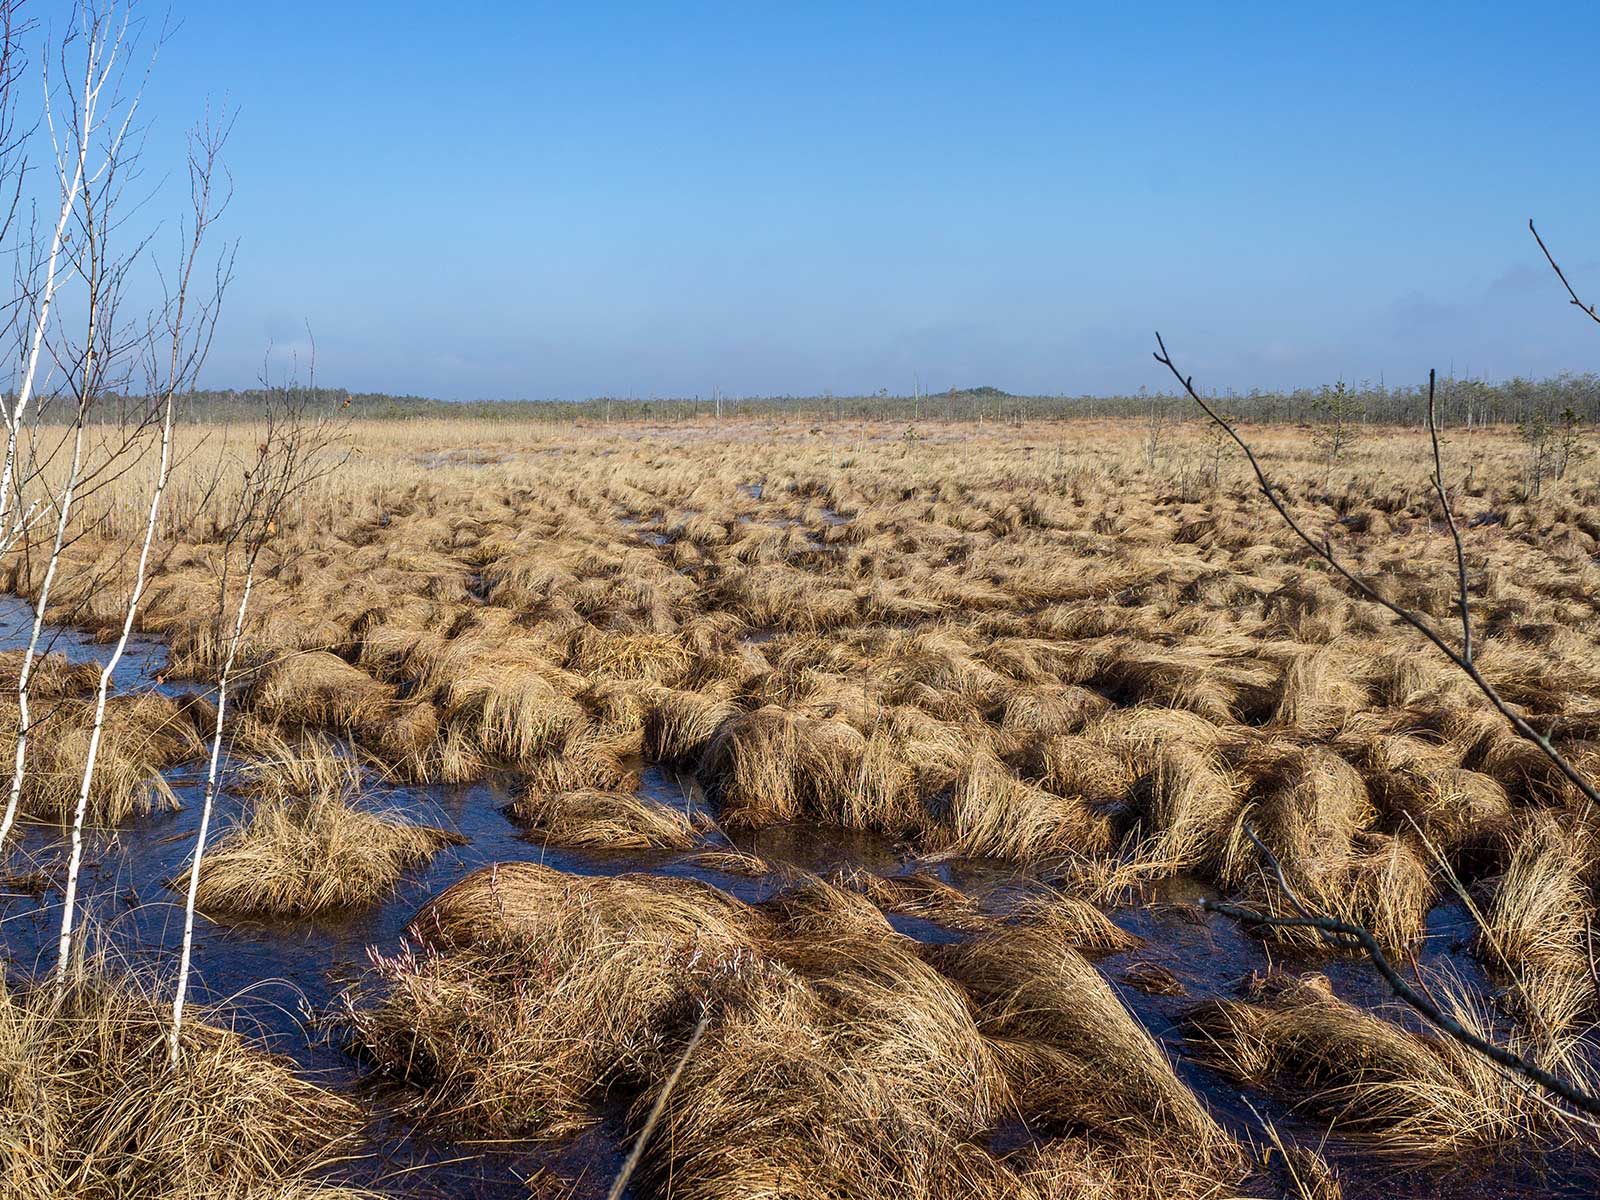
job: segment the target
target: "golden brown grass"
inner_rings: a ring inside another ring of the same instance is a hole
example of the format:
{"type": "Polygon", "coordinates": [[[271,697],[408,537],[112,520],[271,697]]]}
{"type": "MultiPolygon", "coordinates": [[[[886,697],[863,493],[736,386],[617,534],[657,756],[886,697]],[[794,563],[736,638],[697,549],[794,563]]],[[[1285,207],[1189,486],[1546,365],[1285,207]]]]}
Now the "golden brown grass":
{"type": "Polygon", "coordinates": [[[381,710],[391,698],[389,690],[358,668],[327,651],[305,650],[272,660],[257,669],[248,706],[260,718],[290,726],[298,725],[351,731],[381,710]]]}
{"type": "MultiPolygon", "coordinates": [[[[1251,1001],[1217,1001],[1201,1007],[1192,1017],[1193,1040],[1201,1057],[1243,1084],[1279,1090],[1304,1109],[1327,1119],[1336,1133],[1365,1135],[1387,1150],[1420,1155],[1462,1152],[1480,1147],[1530,1148],[1535,1134],[1551,1122],[1551,1110],[1540,1106],[1523,1083],[1484,1057],[1443,1035],[1420,1035],[1335,997],[1325,977],[1271,976],[1256,982],[1251,1001]]],[[[1483,1001],[1452,977],[1437,975],[1427,985],[1446,1011],[1481,1037],[1493,1032],[1483,1001]]]]}
{"type": "MultiPolygon", "coordinates": [[[[417,918],[412,953],[385,959],[356,1029],[369,1054],[416,1085],[419,1108],[481,1131],[555,1134],[590,1121],[594,1098],[615,1089],[644,1105],[703,1002],[715,997],[715,1018],[652,1163],[693,1195],[773,1194],[810,1171],[816,1193],[879,1192],[1075,1196],[1203,1189],[1229,1173],[1232,1149],[1085,955],[1128,948],[1094,902],[1125,903],[1178,874],[1282,913],[1288,904],[1244,829],[1256,831],[1310,904],[1367,925],[1399,958],[1416,949],[1447,863],[1489,913],[1477,954],[1505,982],[1518,1038],[1560,1057],[1594,1009],[1579,967],[1594,901],[1593,818],[1535,748],[1513,736],[1414,636],[1348,594],[1302,552],[1236,469],[1202,485],[1203,431],[1179,428],[1166,466],[1151,470],[1129,423],[904,429],[733,422],[611,427],[376,423],[356,431],[357,459],[291,505],[263,556],[235,737],[262,757],[316,729],[350,740],[362,765],[401,780],[459,782],[506,770],[518,777],[512,814],[550,845],[695,852],[700,829],[638,795],[640,763],[669,763],[694,775],[729,834],[798,822],[869,831],[895,841],[911,873],[790,878],[760,907],[676,883],[581,881],[509,867],[453,890],[417,918]],[[1003,1080],[976,1069],[944,988],[907,963],[884,912],[927,917],[974,936],[944,964],[1003,1080]],[[1057,881],[1075,897],[992,917],[915,868],[962,857],[1057,881]],[[1072,1131],[1031,1158],[988,1154],[975,1115],[1022,1082],[1072,1131]],[[901,1015],[847,1005],[873,955],[931,1009],[901,1015]],[[729,1063],[750,1054],[769,1099],[793,1078],[798,1099],[763,1110],[729,1063]],[[771,1158],[729,1141],[729,1120],[771,1120],[771,1158]],[[805,1103],[837,1104],[841,1120],[811,1138],[794,1131],[805,1103]],[[850,1123],[878,1123],[901,1139],[893,1155],[854,1144],[850,1123]],[[915,1058],[897,1021],[914,1017],[941,1048],[938,1064],[915,1058]],[[1178,1129],[1196,1173],[1149,1145],[1178,1129]],[[890,1058],[906,1058],[907,1096],[892,1094],[890,1058]],[[937,1080],[954,1110],[930,1103],[918,1080],[937,1080]]],[[[1586,764],[1600,735],[1600,570],[1587,555],[1600,488],[1578,471],[1533,503],[1517,497],[1521,449],[1508,431],[1452,432],[1445,453],[1474,467],[1459,500],[1483,669],[1542,728],[1586,764]]],[[[1383,430],[1330,473],[1308,454],[1304,429],[1250,430],[1297,517],[1384,592],[1450,624],[1453,549],[1436,524],[1425,439],[1413,430],[1383,430]]],[[[1367,1033],[1339,1045],[1384,1047],[1391,1075],[1355,1078],[1297,1048],[1272,1058],[1274,1084],[1361,1108],[1383,1082],[1365,1131],[1411,1145],[1505,1144],[1524,1117],[1451,1060],[1367,1033]],[[1472,1114],[1466,1134],[1404,1089],[1406,1071],[1441,1086],[1472,1114]]],[[[202,499],[210,448],[199,446],[175,479],[143,627],[172,641],[175,674],[213,669],[220,496],[202,499]]],[[[96,629],[119,622],[139,471],[87,507],[51,610],[96,629]]],[[[128,696],[94,816],[110,823],[161,797],[155,771],[194,753],[195,712],[128,696]]],[[[70,737],[39,741],[28,811],[58,820],[72,791],[85,673],[51,662],[39,681],[70,737]]],[[[339,789],[351,760],[313,753],[244,779],[286,844],[319,823],[308,798],[339,789]]],[[[1299,1021],[1346,1028],[1303,995],[1232,1039],[1241,1062],[1299,1021]]],[[[751,856],[704,849],[683,863],[742,877],[772,873],[751,856]]],[[[9,582],[24,595],[38,590],[39,562],[17,558],[9,582]]],[[[304,842],[327,859],[337,837],[304,842]]]]}
{"type": "Polygon", "coordinates": [[[694,881],[655,876],[575,877],[533,864],[504,864],[475,873],[423,909],[412,923],[413,947],[377,961],[377,979],[351,998],[349,1025],[358,1048],[412,1085],[415,1109],[477,1135],[559,1137],[599,1119],[601,1099],[630,1099],[635,1121],[654,1105],[697,1020],[706,1028],[674,1084],[641,1166],[645,1194],[699,1197],[967,1196],[1210,1195],[1238,1173],[1238,1153],[1094,970],[1062,938],[1108,950],[1129,944],[1083,905],[1033,905],[999,935],[929,963],[917,943],[895,932],[867,897],[804,873],[792,874],[774,897],[754,908],[694,881]],[[988,1131],[1010,1115],[1071,1133],[1073,1149],[997,1158],[981,1145],[988,1131]]]}
{"type": "Polygon", "coordinates": [[[426,862],[442,848],[465,843],[461,836],[440,828],[415,825],[397,817],[362,811],[337,794],[302,799],[263,798],[255,802],[246,818],[206,852],[201,864],[196,906],[206,913],[288,918],[371,905],[384,897],[407,871],[426,862]]]}
{"type": "Polygon", "coordinates": [[[1594,882],[1595,850],[1592,830],[1548,813],[1533,813],[1520,830],[1508,864],[1495,889],[1481,934],[1483,958],[1497,974],[1512,978],[1511,1003],[1527,1017],[1531,1033],[1543,1044],[1560,1044],[1576,1023],[1595,1012],[1597,999],[1593,963],[1594,882]]]}
{"type": "MultiPolygon", "coordinates": [[[[202,748],[192,708],[154,693],[110,695],[86,815],[91,825],[110,826],[159,807],[175,807],[177,803],[160,772],[197,756],[202,748]]],[[[43,822],[70,823],[79,797],[94,722],[95,706],[93,696],[63,695],[33,700],[21,805],[24,816],[43,822]]],[[[20,716],[15,696],[0,696],[0,743],[13,747],[20,716]]],[[[11,765],[9,756],[4,770],[5,786],[10,785],[11,765]]]]}
{"type": "Polygon", "coordinates": [[[959,889],[929,873],[922,872],[886,877],[856,867],[838,869],[830,879],[835,886],[860,893],[883,911],[929,919],[956,929],[981,928],[988,922],[977,902],[959,889]]]}
{"type": "Polygon", "coordinates": [[[202,1019],[186,1021],[182,1038],[183,1070],[169,1067],[167,1007],[138,982],[97,967],[59,998],[54,988],[0,982],[0,1194],[11,1200],[107,1200],[134,1196],[160,1200],[258,1200],[270,1196],[360,1200],[368,1194],[316,1182],[318,1170],[352,1147],[361,1123],[357,1105],[297,1076],[286,1061],[260,1050],[238,1034],[202,1019]]]}
{"type": "MultiPolygon", "coordinates": [[[[202,860],[196,901],[198,909],[216,915],[294,917],[372,905],[386,895],[407,871],[427,862],[443,847],[465,844],[465,839],[445,829],[411,823],[398,814],[364,810],[353,803],[361,783],[360,767],[325,739],[313,737],[278,743],[274,755],[247,761],[241,768],[242,790],[254,797],[243,818],[208,850],[202,860]]],[[[171,885],[186,887],[187,871],[171,885]]]]}
{"type": "Polygon", "coordinates": [[[1039,914],[984,934],[940,955],[941,965],[974,996],[981,1029],[998,1043],[1007,1077],[1035,1111],[1065,1128],[1083,1124],[1115,1127],[1156,1139],[1181,1140],[1191,1161],[1221,1167],[1236,1160],[1237,1150],[1191,1090],[1179,1080],[1163,1050],[1125,1008],[1105,979],[1072,943],[1070,929],[1061,919],[1039,914]]]}
{"type": "Polygon", "coordinates": [[[981,1168],[988,1156],[967,1141],[995,1120],[1007,1085],[959,994],[905,949],[890,941],[874,941],[871,955],[847,939],[820,939],[792,949],[790,969],[774,965],[746,973],[735,999],[720,1010],[674,1092],[646,1163],[646,1177],[656,1193],[687,1197],[884,1195],[960,1196],[956,1178],[940,1180],[953,1159],[981,1168]]]}
{"type": "Polygon", "coordinates": [[[587,789],[553,792],[534,789],[523,793],[508,809],[509,815],[530,827],[530,836],[542,844],[573,847],[606,847],[618,850],[659,849],[687,850],[696,845],[700,836],[686,815],[635,793],[587,789]]]}
{"type": "MultiPolygon", "coordinates": [[[[99,681],[100,669],[91,663],[83,662],[74,663],[63,654],[46,652],[36,656],[30,677],[30,695],[42,701],[71,696],[82,696],[93,692],[99,681]]],[[[15,693],[19,685],[25,654],[21,649],[0,652],[0,694],[15,693]]]]}
{"type": "Polygon", "coordinates": [[[759,916],[707,885],[664,877],[580,878],[526,862],[476,872],[429,903],[411,924],[417,947],[376,963],[385,990],[374,1005],[353,1007],[356,1044],[380,1064],[419,1086],[418,1108],[461,1127],[486,1133],[557,1137],[596,1118],[586,1103],[615,1083],[651,1073],[684,1025],[700,977],[735,968],[760,926],[759,916]]]}

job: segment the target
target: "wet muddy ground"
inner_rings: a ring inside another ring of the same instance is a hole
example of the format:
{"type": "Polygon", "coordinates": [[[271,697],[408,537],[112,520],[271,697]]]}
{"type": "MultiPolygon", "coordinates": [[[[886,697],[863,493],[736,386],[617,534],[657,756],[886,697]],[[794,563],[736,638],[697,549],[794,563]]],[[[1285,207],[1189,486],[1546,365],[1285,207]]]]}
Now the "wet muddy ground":
{"type": "MultiPolygon", "coordinates": [[[[513,780],[502,776],[463,786],[397,786],[369,779],[363,801],[462,833],[467,840],[411,874],[385,902],[368,911],[285,922],[199,922],[195,950],[197,997],[232,1009],[238,1024],[324,1082],[362,1095],[380,1115],[386,1098],[327,1029],[343,988],[366,970],[369,948],[392,954],[419,905],[480,866],[527,859],[583,875],[645,871],[696,876],[750,902],[769,896],[776,881],[728,874],[687,863],[693,852],[572,850],[547,848],[503,815],[513,780]]],[[[1233,995],[1241,979],[1276,963],[1325,972],[1345,999],[1376,1008],[1389,1002],[1381,981],[1359,959],[1321,955],[1288,958],[1199,905],[1213,890],[1180,878],[1166,882],[1143,902],[1112,912],[1116,923],[1143,939],[1142,947],[1097,960],[1134,1014],[1165,1044],[1183,1076],[1236,1134],[1263,1142],[1265,1120],[1286,1135],[1322,1148],[1352,1200],[1401,1196],[1491,1198],[1596,1195],[1593,1159],[1559,1154],[1521,1165],[1504,1162],[1411,1166],[1334,1137],[1263,1093],[1242,1091],[1185,1058],[1178,1021],[1199,999],[1233,995]]],[[[525,1197],[541,1171],[578,1183],[577,1195],[604,1195],[624,1154],[615,1119],[555,1150],[437,1140],[422,1129],[379,1115],[370,1129],[368,1153],[341,1168],[341,1178],[406,1197],[525,1197]]],[[[90,841],[83,887],[102,946],[142,968],[171,972],[183,927],[181,898],[165,883],[186,868],[204,787],[203,763],[167,774],[182,807],[133,820],[90,841]]],[[[815,828],[781,827],[737,836],[732,844],[777,865],[817,871],[856,865],[885,875],[930,869],[995,911],[1043,884],[1002,864],[955,860],[919,865],[909,850],[874,835],[815,828]]],[[[27,827],[0,882],[0,955],[11,969],[29,973],[54,949],[64,852],[59,829],[27,827]]],[[[1430,967],[1448,966],[1487,994],[1496,990],[1469,949],[1474,925],[1463,904],[1453,901],[1435,906],[1415,959],[1430,967]]],[[[165,653],[159,642],[132,643],[116,677],[119,689],[185,690],[160,679],[165,653]]],[[[686,810],[707,802],[692,778],[645,766],[642,788],[651,798],[686,810]]],[[[26,645],[32,614],[23,603],[0,602],[0,650],[26,645]]],[[[49,634],[49,648],[77,661],[103,662],[110,649],[66,629],[49,634]]],[[[950,941],[964,936],[929,920],[892,915],[894,926],[921,941],[950,941]]],[[[217,837],[241,811],[243,800],[225,791],[219,800],[217,837]]],[[[998,1131],[997,1142],[1026,1138],[1025,1129],[998,1131]]],[[[1277,1195],[1265,1179],[1248,1194],[1277,1195]]]]}

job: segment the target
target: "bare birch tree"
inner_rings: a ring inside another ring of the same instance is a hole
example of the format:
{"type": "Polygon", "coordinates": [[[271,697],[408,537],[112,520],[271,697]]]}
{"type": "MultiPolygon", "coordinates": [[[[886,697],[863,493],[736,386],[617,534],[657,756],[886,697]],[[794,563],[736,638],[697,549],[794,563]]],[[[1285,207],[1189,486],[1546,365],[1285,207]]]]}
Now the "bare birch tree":
{"type": "MultiPolygon", "coordinates": [[[[213,644],[219,648],[216,701],[201,814],[188,874],[181,949],[169,1038],[169,1060],[176,1066],[181,1056],[180,1036],[192,963],[197,898],[209,829],[221,781],[229,695],[240,666],[240,651],[262,551],[268,545],[291,502],[318,481],[337,470],[349,456],[343,419],[336,410],[317,411],[313,344],[312,382],[303,388],[293,381],[275,389],[264,375],[265,431],[250,462],[232,464],[244,473],[226,525],[213,644]],[[239,556],[237,601],[230,601],[233,556],[239,556]]],[[[212,492],[221,493],[223,481],[214,481],[212,492]]]]}
{"type": "MultiPolygon", "coordinates": [[[[6,445],[0,475],[0,526],[6,533],[0,552],[9,551],[26,536],[35,512],[41,508],[55,511],[55,531],[44,579],[36,597],[35,615],[19,671],[17,689],[19,716],[11,781],[0,826],[0,848],[18,817],[32,717],[29,699],[50,593],[56,578],[83,466],[84,420],[93,389],[80,388],[71,429],[71,453],[65,482],[45,502],[25,506],[19,472],[39,478],[44,472],[35,452],[31,473],[21,464],[23,426],[36,402],[41,360],[49,349],[53,308],[65,273],[74,267],[73,228],[95,230],[96,212],[90,207],[85,226],[84,199],[98,183],[104,200],[115,195],[116,166],[138,103],[118,103],[123,70],[122,44],[128,30],[125,12],[76,8],[60,49],[62,75],[72,80],[65,90],[68,121],[58,121],[48,50],[42,60],[43,122],[50,135],[59,204],[44,253],[25,257],[12,317],[20,329],[22,356],[17,390],[4,409],[6,445]],[[81,73],[67,67],[74,48],[81,51],[81,73]],[[15,494],[16,515],[5,523],[15,494]]],[[[96,327],[106,310],[94,292],[107,286],[102,249],[90,236],[77,249],[77,265],[89,287],[89,329],[83,347],[79,385],[89,384],[104,364],[95,360],[105,333],[96,327]]],[[[5,6],[6,34],[14,28],[14,5],[5,6]]],[[[14,109],[3,117],[8,128],[14,123],[14,109]]],[[[10,103],[10,74],[4,99],[10,103]]]]}
{"type": "Polygon", "coordinates": [[[181,247],[172,290],[157,318],[150,322],[146,353],[146,400],[160,415],[158,462],[133,581],[118,640],[101,671],[97,685],[93,722],[73,820],[57,965],[58,982],[66,979],[72,952],[78,877],[82,860],[83,834],[110,689],[133,629],[148,580],[148,566],[172,464],[172,436],[176,396],[193,385],[209,346],[231,271],[232,255],[225,256],[216,274],[212,292],[199,297],[195,274],[207,233],[228,205],[229,193],[218,178],[220,157],[231,125],[225,118],[220,124],[204,123],[190,135],[188,165],[192,213],[181,247]]]}

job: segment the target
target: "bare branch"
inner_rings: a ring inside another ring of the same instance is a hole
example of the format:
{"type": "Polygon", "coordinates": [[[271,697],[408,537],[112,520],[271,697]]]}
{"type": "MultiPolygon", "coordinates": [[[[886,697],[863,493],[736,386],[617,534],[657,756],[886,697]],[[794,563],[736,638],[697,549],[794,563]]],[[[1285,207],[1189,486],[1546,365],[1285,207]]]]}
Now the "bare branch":
{"type": "Polygon", "coordinates": [[[1462,627],[1462,659],[1469,664],[1473,659],[1473,632],[1470,609],[1468,576],[1462,539],[1450,502],[1444,478],[1435,407],[1435,371],[1430,368],[1429,379],[1427,417],[1434,467],[1432,481],[1453,543],[1457,573],[1457,601],[1462,627]]]}
{"type": "Polygon", "coordinates": [[[710,1009],[702,1009],[699,1019],[679,1059],[656,1097],[630,1152],[614,1180],[608,1194],[608,1200],[620,1200],[627,1192],[627,1186],[664,1111],[669,1098],[709,1024],[710,1009]]]}
{"type": "MultiPolygon", "coordinates": [[[[225,648],[217,675],[215,724],[211,736],[207,777],[193,854],[189,866],[183,933],[169,1044],[169,1061],[176,1067],[181,1053],[180,1033],[192,960],[197,897],[209,827],[220,782],[228,695],[233,683],[261,553],[277,531],[279,518],[292,499],[342,465],[348,456],[342,424],[332,415],[311,412],[316,393],[314,373],[308,388],[289,381],[280,389],[272,387],[264,366],[266,433],[248,467],[243,467],[244,481],[229,513],[223,542],[219,575],[216,644],[225,648]],[[229,619],[230,573],[235,547],[242,547],[242,587],[229,619]]],[[[225,455],[218,460],[216,487],[228,460],[225,455]]]]}
{"type": "MultiPolygon", "coordinates": [[[[1158,331],[1155,359],[1173,374],[1190,398],[1240,447],[1255,475],[1259,489],[1293,533],[1363,598],[1381,606],[1420,633],[1460,669],[1520,735],[1537,746],[1572,785],[1592,803],[1600,806],[1600,791],[1555,748],[1553,744],[1508,703],[1480,671],[1470,653],[1457,649],[1424,617],[1385,597],[1343,563],[1326,539],[1316,540],[1290,511],[1252,449],[1234,425],[1216,411],[1193,387],[1192,378],[1184,375],[1174,363],[1158,331]]],[[[1459,600],[1464,618],[1468,607],[1464,586],[1459,600]]],[[[1439,492],[1448,514],[1448,499],[1441,485],[1439,492]]]]}
{"type": "Polygon", "coordinates": [[[1584,305],[1539,234],[1532,219],[1529,219],[1529,228],[1549,264],[1566,290],[1570,298],[1570,303],[1578,308],[1596,322],[1600,324],[1600,315],[1593,304],[1584,305]]]}

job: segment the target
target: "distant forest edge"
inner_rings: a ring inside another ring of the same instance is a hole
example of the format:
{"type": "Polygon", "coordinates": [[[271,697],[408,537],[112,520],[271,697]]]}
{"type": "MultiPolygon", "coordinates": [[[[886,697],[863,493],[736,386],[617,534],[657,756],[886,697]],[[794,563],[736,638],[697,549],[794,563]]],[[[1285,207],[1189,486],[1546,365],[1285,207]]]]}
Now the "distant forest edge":
{"type": "MultiPolygon", "coordinates": [[[[805,421],[1006,422],[1186,414],[1184,406],[1174,394],[1022,396],[985,386],[920,395],[733,397],[639,398],[601,397],[583,400],[454,401],[320,388],[302,391],[308,406],[344,410],[349,416],[373,419],[463,418],[528,422],[684,421],[711,417],[805,421]]],[[[1215,392],[1222,412],[1249,422],[1290,423],[1349,420],[1382,424],[1421,425],[1426,416],[1426,385],[1403,387],[1337,384],[1286,391],[1215,392]]],[[[1516,378],[1496,383],[1473,380],[1440,380],[1437,407],[1443,425],[1517,424],[1539,416],[1554,420],[1569,412],[1586,425],[1600,425],[1600,376],[1567,374],[1543,380],[1516,378]]],[[[262,411],[262,390],[205,390],[182,397],[180,412],[185,419],[198,422],[247,420],[262,411]]]]}

